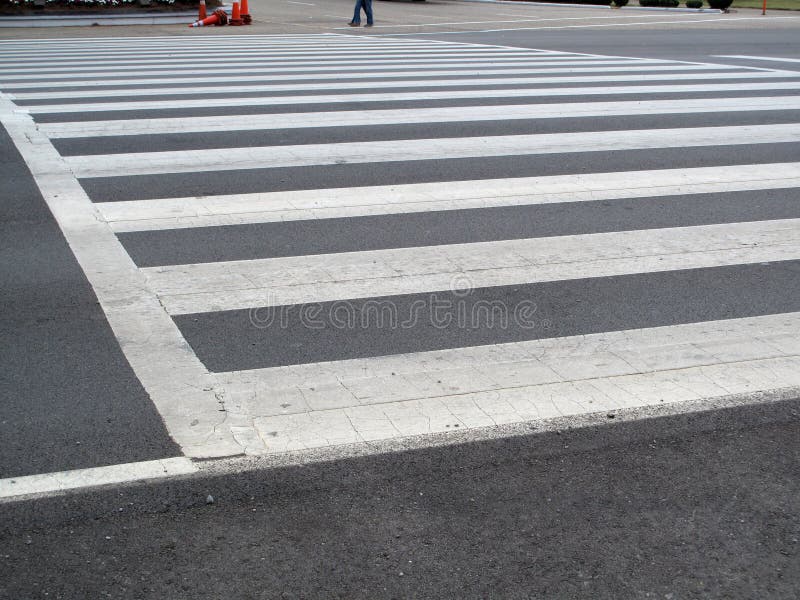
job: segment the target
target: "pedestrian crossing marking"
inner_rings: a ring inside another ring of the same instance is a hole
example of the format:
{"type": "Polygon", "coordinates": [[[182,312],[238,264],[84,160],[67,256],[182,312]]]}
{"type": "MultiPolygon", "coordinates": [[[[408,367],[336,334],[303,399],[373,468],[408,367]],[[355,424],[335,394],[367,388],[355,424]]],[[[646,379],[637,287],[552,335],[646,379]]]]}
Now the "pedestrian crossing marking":
{"type": "MultiPolygon", "coordinates": [[[[361,89],[366,86],[372,88],[392,88],[415,87],[423,88],[498,85],[498,80],[494,78],[466,78],[464,79],[445,79],[434,81],[423,79],[413,79],[386,81],[319,83],[285,84],[234,86],[211,86],[187,88],[183,87],[171,88],[113,89],[100,92],[95,90],[59,92],[29,93],[17,93],[12,96],[17,100],[54,100],[66,98],[122,97],[173,95],[226,94],[269,92],[361,89]]],[[[502,83],[508,85],[567,83],[607,83],[638,81],[659,81],[675,79],[688,80],[702,80],[753,79],[787,77],[798,77],[797,73],[778,74],[765,72],[757,73],[732,72],[712,73],[669,73],[669,68],[659,68],[662,72],[658,74],[562,76],[544,77],[518,77],[505,79],[502,83]]],[[[625,71],[634,71],[638,68],[630,68],[625,71]]]]}
{"type": "Polygon", "coordinates": [[[257,306],[276,306],[365,297],[378,297],[450,289],[455,277],[462,276],[475,288],[651,272],[787,260],[800,257],[800,219],[789,220],[607,233],[385,250],[142,268],[149,284],[170,314],[181,314],[232,310],[257,306]]]}
{"type": "Polygon", "coordinates": [[[372,163],[417,160],[566,153],[678,147],[793,143],[800,142],[800,124],[786,123],[773,125],[692,128],[680,128],[678,136],[675,129],[659,129],[457,138],[443,138],[239,148],[225,149],[225,162],[221,164],[220,151],[216,149],[80,156],[72,156],[63,158],[78,178],[109,177],[166,173],[190,173],[211,169],[219,171],[333,164],[372,163]]]}
{"type": "Polygon", "coordinates": [[[185,117],[139,120],[124,120],[48,123],[40,125],[51,139],[177,133],[196,133],[222,131],[239,131],[373,125],[421,123],[467,122],[474,121],[563,118],[566,113],[570,118],[635,115],[651,115],[692,112],[736,112],[800,110],[800,98],[788,96],[720,98],[711,105],[707,100],[684,100],[679,107],[671,100],[654,100],[644,104],[638,101],[600,102],[595,103],[527,104],[492,106],[466,106],[455,115],[452,108],[431,108],[388,110],[372,110],[367,113],[357,111],[305,112],[302,121],[288,122],[285,115],[234,115],[222,122],[185,117]]]}
{"type": "Polygon", "coordinates": [[[800,138],[796,116],[800,73],[775,69],[568,53],[406,39],[311,36],[234,36],[205,40],[182,38],[0,42],[0,55],[14,60],[0,70],[0,113],[93,286],[128,359],[184,452],[191,458],[266,453],[448,431],[595,412],[675,403],[675,411],[691,402],[799,386],[800,353],[795,334],[800,313],[794,311],[611,332],[212,373],[198,358],[172,317],[407,294],[669,272],[718,267],[738,269],[763,263],[789,265],[800,259],[800,213],[794,218],[450,244],[138,268],[120,243],[117,233],[354,217],[493,207],[568,203],[772,190],[783,193],[800,187],[800,164],[786,159],[800,138]],[[536,155],[589,157],[604,151],[658,149],[773,146],[787,146],[768,164],[722,165],[532,176],[471,179],[469,173],[450,181],[275,191],[268,184],[245,194],[173,197],[94,202],[79,181],[245,169],[311,169],[321,165],[359,164],[368,169],[390,162],[536,155]],[[256,146],[165,151],[158,147],[171,134],[240,131],[271,131],[423,124],[525,120],[675,114],[684,111],[700,115],[731,114],[729,125],[413,139],[256,146]],[[50,142],[138,135],[152,136],[152,152],[60,156],[50,142]],[[255,77],[243,66],[198,84],[199,67],[181,62],[199,49],[220,54],[202,59],[205,65],[245,51],[255,77]],[[736,124],[735,114],[780,114],[780,123],[736,124]],[[376,69],[363,73],[349,62],[367,51],[376,69]],[[192,117],[192,110],[219,110],[217,118],[192,117]]]}
{"type": "Polygon", "coordinates": [[[303,220],[524,205],[670,196],[800,187],[800,163],[776,163],[772,164],[651,170],[449,182],[447,186],[436,183],[294,191],[161,199],[157,202],[148,200],[105,202],[95,204],[103,219],[118,233],[125,232],[303,220]]]}
{"type": "Polygon", "coordinates": [[[502,90],[492,89],[389,93],[317,95],[232,98],[208,98],[200,99],[102,102],[23,105],[21,110],[34,114],[79,113],[133,110],[183,110],[195,108],[226,108],[239,107],[336,104],[345,103],[475,99],[570,97],[594,95],[639,95],[726,92],[769,91],[782,90],[789,91],[800,90],[800,82],[795,81],[723,84],[682,84],[646,86],[642,85],[626,86],[559,88],[526,88],[502,90]]]}

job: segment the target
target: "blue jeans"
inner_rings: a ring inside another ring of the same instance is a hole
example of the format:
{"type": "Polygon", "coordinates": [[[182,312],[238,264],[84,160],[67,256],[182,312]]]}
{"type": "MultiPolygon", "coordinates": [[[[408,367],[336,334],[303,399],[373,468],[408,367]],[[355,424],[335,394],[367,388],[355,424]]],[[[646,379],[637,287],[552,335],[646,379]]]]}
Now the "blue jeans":
{"type": "Polygon", "coordinates": [[[356,0],[355,9],[353,18],[352,23],[360,23],[360,14],[362,6],[366,14],[367,20],[367,24],[372,25],[373,23],[373,15],[371,3],[371,0],[356,0]]]}

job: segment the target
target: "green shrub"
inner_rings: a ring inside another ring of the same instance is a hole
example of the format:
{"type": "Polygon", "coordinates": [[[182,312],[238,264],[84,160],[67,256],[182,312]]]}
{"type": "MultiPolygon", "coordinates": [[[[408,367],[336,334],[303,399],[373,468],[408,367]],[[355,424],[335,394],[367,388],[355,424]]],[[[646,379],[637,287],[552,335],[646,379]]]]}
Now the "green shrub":
{"type": "Polygon", "coordinates": [[[666,7],[673,8],[679,6],[679,0],[639,0],[640,6],[649,7],[666,7]]]}
{"type": "Polygon", "coordinates": [[[688,8],[699,9],[703,7],[703,3],[702,0],[686,0],[686,7],[688,8]]]}

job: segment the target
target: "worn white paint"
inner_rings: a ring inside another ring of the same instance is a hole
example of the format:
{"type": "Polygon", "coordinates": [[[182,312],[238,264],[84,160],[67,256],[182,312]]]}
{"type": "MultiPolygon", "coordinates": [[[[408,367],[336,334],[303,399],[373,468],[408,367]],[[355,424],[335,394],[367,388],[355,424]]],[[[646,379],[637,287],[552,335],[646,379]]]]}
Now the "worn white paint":
{"type": "Polygon", "coordinates": [[[552,154],[666,148],[766,144],[800,142],[800,123],[783,124],[610,131],[399,140],[257,147],[171,151],[64,157],[64,161],[77,177],[114,177],[135,175],[291,167],[318,165],[355,164],[424,160],[552,154]]]}
{"type": "Polygon", "coordinates": [[[0,502],[13,500],[32,495],[51,495],[55,493],[91,488],[101,486],[124,484],[175,477],[194,474],[199,470],[190,459],[183,457],[121,464],[107,466],[48,473],[0,479],[0,502]]]}
{"type": "Polygon", "coordinates": [[[170,314],[183,314],[402,294],[425,293],[441,290],[472,288],[597,277],[786,260],[800,259],[800,219],[616,232],[345,253],[142,268],[150,287],[170,314]]]}
{"type": "MultiPolygon", "coordinates": [[[[800,74],[792,72],[774,71],[739,71],[675,73],[668,67],[631,67],[620,68],[624,71],[648,71],[648,73],[605,75],[585,75],[509,77],[499,81],[495,78],[467,77],[460,79],[429,80],[425,79],[401,79],[389,81],[351,82],[266,84],[226,86],[158,87],[101,90],[52,91],[29,93],[13,93],[14,98],[21,100],[50,100],[99,97],[106,98],[120,97],[124,98],[169,95],[225,94],[230,95],[263,92],[288,92],[363,89],[367,84],[370,89],[407,88],[441,88],[465,86],[484,86],[536,84],[619,83],[638,81],[668,81],[752,79],[798,78],[800,74]]],[[[679,67],[680,71],[692,69],[692,67],[679,67]]],[[[478,71],[475,75],[484,75],[478,71]]]]}
{"type": "Polygon", "coordinates": [[[95,205],[104,219],[118,232],[316,219],[491,207],[591,201],[624,198],[654,198],[678,195],[800,187],[800,163],[776,163],[772,164],[724,166],[582,174],[381,186],[178,198],[99,203],[95,205]]]}
{"type": "Polygon", "coordinates": [[[571,97],[591,95],[648,95],[666,93],[690,93],[789,90],[800,90],[800,81],[785,81],[751,83],[677,84],[647,86],[643,85],[626,86],[535,88],[462,90],[352,94],[308,95],[240,98],[233,97],[219,98],[169,100],[169,101],[147,100],[34,105],[20,109],[32,114],[51,113],[83,113],[103,111],[183,109],[221,107],[232,108],[240,106],[275,106],[304,104],[308,105],[361,102],[411,101],[420,100],[528,97],[571,97]]]}
{"type": "Polygon", "coordinates": [[[223,121],[193,117],[47,123],[39,125],[51,138],[97,137],[134,135],[266,130],[399,124],[442,123],[511,120],[672,114],[800,110],[800,97],[776,96],[770,97],[720,98],[709,104],[707,99],[655,100],[645,103],[634,101],[544,104],[524,104],[493,106],[467,106],[454,111],[452,107],[361,111],[357,110],[302,113],[302,119],[291,120],[284,114],[228,115],[223,121]]]}

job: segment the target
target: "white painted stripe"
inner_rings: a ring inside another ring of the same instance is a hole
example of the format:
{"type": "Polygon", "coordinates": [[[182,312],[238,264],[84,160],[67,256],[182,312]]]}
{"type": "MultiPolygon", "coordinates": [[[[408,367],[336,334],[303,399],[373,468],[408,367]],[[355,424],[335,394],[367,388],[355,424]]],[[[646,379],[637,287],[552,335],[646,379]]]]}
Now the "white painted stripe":
{"type": "MultiPolygon", "coordinates": [[[[265,416],[284,415],[355,406],[374,406],[451,395],[455,396],[506,389],[669,371],[759,360],[795,357],[800,353],[800,343],[794,334],[800,327],[800,312],[772,315],[534,340],[510,343],[250,370],[215,374],[219,387],[226,390],[226,405],[233,413],[265,416]]],[[[583,398],[591,405],[599,400],[595,392],[583,398]]],[[[601,405],[596,410],[620,408],[621,404],[601,405]]],[[[694,393],[702,394],[708,385],[694,386],[694,393]]]]}
{"type": "MultiPolygon", "coordinates": [[[[553,60],[548,62],[519,59],[498,61],[454,60],[438,60],[433,59],[424,61],[414,60],[387,61],[379,65],[371,64],[369,73],[364,73],[363,65],[353,65],[351,61],[326,61],[322,67],[319,61],[302,65],[226,69],[223,74],[209,74],[207,70],[191,68],[173,70],[115,71],[115,75],[123,75],[127,78],[111,79],[107,72],[96,73],[90,72],[23,76],[0,79],[6,89],[19,89],[124,85],[140,85],[166,83],[241,81],[243,75],[247,75],[246,79],[251,80],[251,75],[274,73],[279,75],[296,72],[304,74],[317,73],[342,73],[355,72],[364,77],[373,77],[393,72],[417,72],[421,74],[436,70],[441,74],[446,69],[473,69],[510,67],[583,67],[601,65],[617,65],[664,64],[657,60],[633,63],[622,60],[553,60]],[[56,81],[38,81],[42,79],[56,81]]],[[[742,68],[731,65],[719,70],[742,68]]],[[[710,65],[705,69],[718,70],[718,66],[710,65]]],[[[277,65],[290,63],[269,63],[277,65]]]]}
{"type": "MultiPolygon", "coordinates": [[[[331,409],[288,415],[264,416],[254,410],[255,418],[248,421],[241,417],[242,426],[236,427],[234,433],[248,454],[271,454],[348,444],[375,443],[382,440],[525,423],[536,424],[540,430],[543,420],[599,414],[601,423],[608,422],[606,416],[610,411],[623,417],[629,409],[655,408],[659,415],[723,408],[731,396],[745,395],[747,404],[769,401],[765,394],[795,387],[800,383],[800,358],[793,356],[656,372],[542,385],[495,389],[485,392],[461,394],[442,389],[442,395],[424,399],[331,409]]],[[[569,421],[570,427],[590,424],[585,421],[569,421]]],[[[641,411],[632,411],[637,419],[643,418],[641,411]]],[[[530,428],[517,433],[530,434],[530,428]]]]}
{"type": "MultiPolygon", "coordinates": [[[[377,57],[374,64],[378,66],[389,64],[401,63],[407,60],[411,63],[437,61],[445,62],[488,61],[500,63],[521,61],[544,65],[569,61],[579,61],[587,63],[602,60],[626,60],[634,64],[642,60],[659,60],[665,64],[707,64],[703,63],[662,59],[646,59],[616,56],[573,54],[549,55],[531,54],[520,52],[509,55],[486,55],[479,52],[473,52],[466,48],[460,52],[452,52],[442,58],[439,52],[427,53],[415,53],[405,56],[387,56],[377,57]]],[[[41,77],[51,73],[67,76],[73,72],[78,76],[87,73],[117,70],[121,73],[126,73],[132,70],[143,70],[146,74],[170,69],[180,71],[193,68],[200,69],[189,64],[137,66],[135,62],[120,65],[109,62],[90,66],[76,66],[72,68],[53,65],[49,68],[45,67],[32,70],[16,69],[19,73],[3,76],[10,78],[23,77],[28,70],[32,73],[31,77],[41,77]]],[[[267,61],[269,66],[286,66],[347,64],[352,65],[352,59],[327,56],[326,58],[286,57],[278,59],[274,57],[267,61]]],[[[764,67],[739,66],[735,68],[754,70],[772,70],[764,67]]],[[[253,68],[259,68],[257,63],[253,68]]]]}
{"type": "MultiPolygon", "coordinates": [[[[281,44],[249,44],[241,42],[222,45],[210,45],[198,43],[176,46],[148,46],[138,50],[131,46],[103,47],[97,48],[92,43],[82,47],[48,48],[43,49],[27,48],[12,48],[0,47],[0,56],[22,60],[42,61],[52,56],[57,59],[76,60],[83,56],[89,59],[101,60],[106,58],[143,57],[147,58],[156,57],[189,56],[193,53],[207,51],[221,54],[235,52],[245,55],[249,52],[288,52],[311,51],[321,52],[327,49],[344,50],[352,50],[369,48],[379,50],[383,48],[407,48],[411,50],[443,49],[442,45],[429,40],[394,40],[388,39],[380,43],[373,43],[369,47],[351,40],[334,44],[316,43],[303,43],[291,45],[281,44]]],[[[451,48],[463,47],[470,48],[455,43],[451,48]]],[[[516,48],[524,52],[525,48],[516,48]]]]}
{"type": "MultiPolygon", "coordinates": [[[[372,69],[368,72],[363,72],[363,66],[357,73],[343,73],[341,69],[329,69],[323,73],[283,73],[276,75],[256,75],[252,72],[246,76],[232,76],[131,80],[132,79],[73,82],[61,82],[57,84],[39,83],[14,84],[8,86],[18,98],[22,99],[23,95],[15,90],[42,88],[48,90],[56,89],[60,87],[93,88],[90,92],[94,95],[106,95],[111,86],[123,85],[132,87],[140,85],[174,85],[182,83],[216,83],[270,81],[317,81],[351,79],[368,79],[377,81],[381,79],[421,78],[468,76],[552,74],[567,73],[653,72],[719,70],[712,66],[691,65],[645,66],[636,65],[612,66],[619,65],[619,61],[608,61],[608,65],[575,66],[546,68],[494,68],[447,70],[427,70],[423,71],[407,69],[381,71],[372,69]]],[[[40,92],[47,99],[49,92],[40,92]]],[[[25,96],[33,92],[24,92],[25,96]]],[[[156,87],[154,91],[161,89],[156,87]]]]}
{"type": "MultiPolygon", "coordinates": [[[[112,76],[146,76],[180,74],[205,74],[209,69],[197,68],[190,64],[180,66],[151,67],[144,70],[136,66],[115,66],[87,68],[78,70],[74,68],[54,68],[31,74],[25,72],[9,75],[0,75],[0,81],[6,81],[10,87],[17,81],[45,79],[63,80],[91,78],[106,78],[112,76]]],[[[395,59],[384,59],[370,65],[371,70],[401,66],[468,66],[475,63],[491,66],[511,66],[522,65],[543,66],[575,64],[596,64],[601,59],[592,57],[577,57],[566,60],[562,57],[550,57],[533,59],[529,57],[513,57],[500,59],[475,57],[471,58],[421,58],[413,56],[395,59]]],[[[255,65],[244,68],[231,67],[223,72],[232,73],[269,72],[275,70],[296,71],[323,70],[354,68],[352,60],[331,60],[321,61],[317,60],[305,61],[269,61],[269,67],[255,65]]],[[[745,69],[746,67],[730,66],[735,69],[745,69]]],[[[211,73],[209,78],[214,80],[215,74],[211,73]]],[[[357,65],[356,69],[364,67],[357,65]]]]}
{"type": "Polygon", "coordinates": [[[747,55],[715,55],[715,57],[724,58],[744,59],[751,60],[772,61],[777,62],[800,63],[800,58],[776,57],[753,56],[747,55]]]}
{"type": "MultiPolygon", "coordinates": [[[[433,81],[413,79],[404,79],[396,81],[382,81],[319,83],[269,84],[237,86],[160,87],[156,88],[98,90],[81,90],[57,92],[13,93],[13,98],[19,100],[52,100],[70,98],[101,98],[173,95],[226,94],[232,96],[242,93],[296,91],[369,89],[406,88],[432,88],[470,86],[483,86],[568,83],[616,83],[640,81],[701,80],[719,80],[738,79],[747,80],[767,78],[800,77],[799,73],[783,72],[732,72],[710,73],[642,73],[627,75],[544,76],[536,77],[476,78],[450,79],[433,81]]],[[[661,71],[661,66],[646,70],[661,71]]]]}
{"type": "MultiPolygon", "coordinates": [[[[523,47],[501,46],[452,42],[441,42],[429,39],[412,39],[405,37],[394,38],[390,36],[374,37],[362,41],[359,36],[349,36],[345,39],[326,43],[324,40],[299,42],[292,44],[247,43],[240,40],[221,44],[207,44],[207,40],[195,40],[187,44],[160,46],[143,46],[142,51],[146,54],[160,54],[168,56],[196,50],[223,51],[234,49],[243,49],[257,51],[289,52],[293,53],[364,49],[379,51],[383,48],[404,48],[413,49],[428,48],[442,50],[451,50],[464,49],[476,51],[506,51],[510,50],[538,55],[573,54],[572,52],[543,52],[523,47]]],[[[118,53],[130,53],[135,56],[137,48],[135,45],[99,46],[88,44],[82,47],[48,48],[39,53],[35,47],[18,48],[0,47],[0,53],[29,55],[35,58],[46,58],[48,54],[56,57],[71,54],[76,55],[85,50],[88,57],[101,59],[107,55],[118,53]]]]}
{"type": "MultiPolygon", "coordinates": [[[[600,57],[580,56],[564,58],[560,57],[534,58],[524,57],[501,58],[404,58],[388,59],[369,63],[372,69],[429,67],[467,67],[488,66],[492,67],[505,66],[573,66],[615,63],[620,60],[633,64],[639,64],[639,60],[632,62],[625,59],[604,60],[600,57]]],[[[35,80],[78,81],[112,76],[132,79],[157,75],[207,75],[212,79],[216,78],[214,73],[209,74],[207,69],[199,68],[188,64],[171,67],[141,69],[137,67],[115,66],[76,70],[72,68],[47,69],[37,73],[23,73],[11,75],[0,75],[0,81],[14,87],[18,81],[35,80]]],[[[269,61],[269,67],[255,65],[247,67],[225,69],[225,73],[237,73],[241,74],[301,71],[328,71],[336,69],[344,71],[364,71],[364,65],[354,65],[352,60],[269,61]]],[[[675,64],[674,62],[654,59],[649,59],[643,64],[675,64]]],[[[743,69],[741,66],[727,65],[732,69],[743,69]]]]}
{"type": "Polygon", "coordinates": [[[338,111],[314,113],[298,113],[290,121],[285,114],[228,115],[223,121],[197,117],[44,123],[39,126],[52,138],[97,137],[131,135],[242,131],[397,124],[514,120],[521,119],[539,119],[669,114],[799,110],[800,97],[788,96],[763,97],[719,98],[712,103],[705,99],[665,100],[581,103],[501,105],[433,108],[356,111],[338,111]]]}
{"type": "MultiPolygon", "coordinates": [[[[312,52],[270,52],[262,56],[254,56],[250,55],[236,59],[237,64],[258,63],[272,59],[289,59],[293,57],[305,60],[323,60],[331,58],[348,58],[353,59],[364,58],[365,49],[361,48],[350,51],[345,50],[341,51],[335,50],[328,52],[323,50],[312,52]]],[[[480,58],[499,57],[529,57],[530,53],[524,50],[513,51],[509,50],[457,49],[444,49],[428,51],[424,55],[430,57],[480,58]]],[[[105,60],[52,61],[32,62],[20,67],[0,68],[0,73],[33,72],[37,70],[49,71],[56,67],[72,67],[76,68],[109,65],[111,61],[105,60]]],[[[185,64],[185,59],[181,58],[174,59],[150,59],[114,61],[119,64],[139,66],[148,65],[176,65],[185,64]]],[[[381,51],[380,58],[392,58],[401,57],[409,51],[405,49],[381,51]]],[[[198,57],[191,62],[195,64],[212,65],[220,63],[217,58],[198,57]]]]}
{"type": "MultiPolygon", "coordinates": [[[[45,55],[38,57],[17,57],[0,52],[0,57],[8,61],[2,72],[18,71],[27,65],[32,69],[67,66],[84,67],[108,65],[117,62],[127,65],[138,65],[179,64],[187,62],[195,62],[209,64],[214,61],[205,53],[210,49],[199,48],[194,50],[171,52],[167,51],[152,53],[116,53],[104,51],[96,56],[86,56],[84,52],[55,56],[45,55]]],[[[376,60],[387,57],[412,53],[425,56],[444,54],[454,57],[457,49],[426,45],[412,46],[386,43],[372,48],[354,46],[330,48],[320,47],[310,50],[245,49],[229,49],[213,50],[214,57],[223,60],[228,59],[239,62],[269,61],[273,59],[293,60],[323,59],[338,56],[351,58],[368,51],[375,54],[376,60]]],[[[539,58],[537,54],[532,54],[523,49],[495,49],[485,50],[467,47],[462,50],[472,56],[481,55],[487,57],[508,55],[517,56],[528,56],[532,59],[539,58]]]]}
{"type": "Polygon", "coordinates": [[[774,125],[654,129],[477,137],[401,140],[239,148],[63,157],[64,161],[77,177],[113,177],[135,175],[291,167],[331,164],[354,164],[424,160],[437,160],[476,157],[507,156],[665,148],[800,142],[800,124],[788,123],[774,125]]]}
{"type": "MultiPolygon", "coordinates": [[[[146,38],[116,38],[100,37],[80,39],[75,38],[49,42],[37,39],[33,40],[23,40],[18,43],[0,42],[0,50],[18,50],[41,51],[92,49],[103,47],[113,50],[126,49],[133,51],[138,48],[147,49],[160,48],[164,50],[203,47],[214,49],[235,46],[280,48],[313,47],[330,47],[361,44],[365,47],[375,46],[385,40],[389,42],[414,44],[423,42],[440,46],[465,47],[486,45],[452,41],[432,40],[417,40],[402,38],[383,37],[379,39],[357,35],[349,35],[326,33],[320,34],[297,35],[291,38],[286,37],[282,39],[275,36],[262,36],[249,34],[228,36],[217,38],[195,38],[183,36],[174,36],[168,39],[146,38]]],[[[546,54],[557,54],[563,52],[531,48],[530,51],[546,54]]]]}
{"type": "Polygon", "coordinates": [[[315,219],[505,206],[593,201],[606,199],[660,197],[677,195],[800,187],[800,163],[779,163],[775,164],[724,166],[566,175],[503,179],[279,192],[97,203],[95,207],[116,232],[315,219]]]}
{"type": "MultiPolygon", "coordinates": [[[[175,45],[195,43],[197,39],[179,35],[145,37],[133,36],[100,37],[90,38],[71,37],[61,38],[29,38],[0,40],[0,46],[13,46],[17,45],[32,46],[46,45],[50,47],[57,47],[63,45],[105,44],[114,46],[128,44],[133,48],[139,45],[160,44],[175,45]]],[[[317,40],[324,41],[328,40],[332,43],[337,43],[342,40],[361,39],[357,36],[326,32],[327,33],[265,34],[239,34],[213,38],[205,38],[201,40],[209,45],[224,44],[234,41],[249,41],[264,43],[270,42],[291,44],[300,41],[317,40]]]]}
{"type": "Polygon", "coordinates": [[[190,459],[183,457],[172,458],[58,472],[0,479],[0,501],[8,501],[24,496],[39,494],[47,494],[114,484],[120,484],[185,475],[196,473],[198,469],[190,459]]]}
{"type": "Polygon", "coordinates": [[[180,446],[184,454],[195,458],[238,454],[242,451],[228,431],[219,428],[228,416],[219,412],[219,402],[206,370],[188,346],[173,321],[146,287],[145,280],[112,231],[99,220],[91,201],[50,142],[28,116],[18,112],[13,104],[0,94],[0,120],[23,158],[89,282],[130,365],[163,419],[169,433],[180,446]]]}
{"type": "MultiPolygon", "coordinates": [[[[723,360],[742,361],[800,354],[800,339],[795,334],[800,328],[800,312],[787,313],[597,333],[496,344],[303,364],[212,374],[217,382],[229,390],[258,381],[276,391],[298,386],[311,393],[310,388],[332,384],[337,380],[381,379],[393,376],[425,376],[440,372],[447,372],[448,384],[458,377],[457,387],[467,393],[491,388],[470,388],[476,381],[468,377],[469,372],[491,371],[504,365],[516,364],[520,367],[538,362],[547,369],[540,369],[538,374],[546,379],[529,379],[524,383],[531,385],[560,381],[574,381],[589,377],[608,376],[702,366],[723,360]],[[618,360],[609,360],[613,353],[618,360]]],[[[296,406],[280,413],[293,412],[302,407],[296,406]]],[[[277,407],[266,405],[264,409],[269,412],[277,407]]]]}
{"type": "MultiPolygon", "coordinates": [[[[377,50],[401,48],[411,50],[443,50],[442,45],[428,40],[411,41],[395,40],[387,40],[367,45],[351,40],[334,44],[328,42],[289,44],[230,44],[209,46],[208,44],[180,44],[179,46],[145,47],[138,49],[132,46],[113,48],[107,47],[103,49],[103,56],[93,58],[119,58],[127,56],[136,58],[147,57],[163,57],[168,58],[188,56],[195,56],[197,52],[213,51],[215,56],[229,56],[235,52],[239,56],[245,57],[252,53],[310,50],[318,52],[346,50],[364,50],[368,48],[377,50]]],[[[56,55],[54,48],[17,50],[0,48],[0,52],[4,58],[19,60],[23,62],[28,59],[78,60],[95,47],[93,40],[81,46],[59,49],[56,55]]],[[[461,47],[460,43],[450,47],[461,47]]],[[[525,51],[523,47],[517,51],[525,51]]],[[[467,49],[472,46],[462,46],[467,49]]],[[[492,50],[499,50],[495,46],[492,50]]]]}
{"type": "Polygon", "coordinates": [[[800,258],[800,219],[782,220],[590,234],[306,256],[155,267],[141,269],[165,309],[172,315],[404,294],[423,293],[449,289],[460,280],[474,287],[483,287],[688,269],[796,259],[800,258]]]}
{"type": "MultiPolygon", "coordinates": [[[[326,49],[322,47],[312,51],[289,51],[265,49],[241,50],[225,50],[213,53],[213,59],[207,54],[208,49],[200,49],[183,52],[171,52],[155,53],[151,55],[113,56],[94,57],[85,61],[80,60],[80,52],[77,56],[49,57],[29,59],[9,57],[5,67],[0,72],[5,73],[20,72],[24,67],[46,70],[53,67],[72,67],[80,70],[87,67],[108,66],[117,63],[130,66],[178,66],[190,63],[210,65],[214,63],[214,59],[235,61],[239,63],[246,63],[277,60],[323,60],[340,57],[353,59],[367,51],[375,55],[376,60],[400,57],[408,53],[424,56],[478,56],[486,58],[509,56],[526,56],[532,60],[539,57],[522,49],[515,50],[463,48],[460,54],[457,49],[437,47],[413,47],[391,44],[383,44],[378,47],[368,49],[355,46],[347,48],[326,49]]],[[[88,48],[83,54],[91,52],[88,48]]]]}
{"type": "Polygon", "coordinates": [[[180,109],[249,106],[267,106],[364,102],[424,100],[452,100],[470,98],[547,97],[626,94],[649,95],[663,93],[690,93],[780,90],[800,90],[800,82],[792,81],[779,82],[694,84],[681,85],[623,86],[501,89],[457,90],[418,92],[404,92],[355,94],[310,95],[240,98],[218,98],[142,101],[92,102],[27,106],[20,109],[32,114],[140,110],[180,109]]]}

